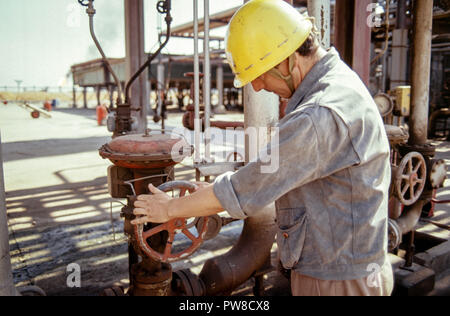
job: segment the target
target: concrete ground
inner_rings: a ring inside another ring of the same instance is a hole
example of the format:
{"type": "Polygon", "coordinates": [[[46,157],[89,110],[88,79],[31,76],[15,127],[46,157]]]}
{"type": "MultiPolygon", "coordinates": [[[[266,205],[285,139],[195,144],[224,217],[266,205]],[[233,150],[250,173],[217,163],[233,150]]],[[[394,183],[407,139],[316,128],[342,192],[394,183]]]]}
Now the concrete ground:
{"type": "MultiPolygon", "coordinates": [[[[123,234],[123,222],[119,216],[122,201],[112,200],[108,194],[106,170],[111,163],[98,155],[98,148],[110,140],[110,134],[104,126],[97,126],[95,110],[59,108],[51,112],[53,118],[32,119],[29,112],[15,104],[0,105],[0,123],[5,177],[8,223],[14,279],[17,286],[32,284],[38,285],[49,295],[97,295],[105,288],[115,285],[128,286],[127,242],[123,234]],[[66,270],[71,263],[77,263],[81,269],[81,288],[71,288],[67,286],[67,279],[71,271],[66,270]]],[[[242,221],[237,221],[225,227],[217,237],[204,243],[194,255],[173,265],[174,269],[189,268],[195,273],[199,272],[206,260],[228,251],[238,239],[242,228],[242,221]]],[[[289,284],[278,272],[271,272],[266,277],[266,290],[268,295],[290,295],[289,284]]],[[[217,162],[227,156],[223,152],[243,151],[243,143],[238,141],[236,146],[227,138],[227,145],[215,145],[212,150],[217,162]]],[[[176,179],[194,180],[193,160],[187,159],[176,168],[176,179]]],[[[435,215],[431,220],[450,226],[450,205],[436,205],[435,215]]],[[[437,235],[441,238],[450,239],[449,231],[422,221],[420,230],[437,235]]],[[[450,164],[450,143],[439,143],[438,156],[450,164]]],[[[169,114],[167,126],[180,129],[181,124],[181,114],[169,114]]],[[[243,120],[243,113],[230,113],[216,116],[219,120],[243,120]]],[[[249,281],[236,291],[234,295],[250,295],[253,281],[249,281]]],[[[446,187],[439,191],[438,199],[450,199],[449,183],[447,179],[446,187]]],[[[150,120],[149,126],[154,129],[159,127],[150,120]]],[[[443,284],[443,289],[450,289],[450,282],[443,284]]],[[[272,252],[273,260],[276,255],[275,244],[272,252]]],[[[193,133],[185,132],[189,137],[193,133]]]]}

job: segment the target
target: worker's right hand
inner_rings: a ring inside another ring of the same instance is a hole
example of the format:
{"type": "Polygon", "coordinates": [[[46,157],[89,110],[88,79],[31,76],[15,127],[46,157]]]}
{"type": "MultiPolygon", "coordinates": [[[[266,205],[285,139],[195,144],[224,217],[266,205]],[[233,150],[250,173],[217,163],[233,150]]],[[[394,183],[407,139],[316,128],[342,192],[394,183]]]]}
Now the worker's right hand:
{"type": "Polygon", "coordinates": [[[167,222],[172,219],[169,215],[170,201],[174,199],[169,196],[169,195],[155,187],[151,184],[148,185],[149,189],[152,194],[150,195],[139,195],[134,203],[135,208],[133,211],[134,215],[140,216],[130,222],[134,225],[140,224],[144,224],[149,222],[156,223],[163,223],[167,222]]]}

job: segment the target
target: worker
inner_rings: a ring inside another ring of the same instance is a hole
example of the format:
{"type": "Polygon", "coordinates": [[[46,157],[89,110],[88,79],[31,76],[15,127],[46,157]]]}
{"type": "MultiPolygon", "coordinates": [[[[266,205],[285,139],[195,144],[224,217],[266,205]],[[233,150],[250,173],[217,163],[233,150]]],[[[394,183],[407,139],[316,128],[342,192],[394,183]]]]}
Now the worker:
{"type": "Polygon", "coordinates": [[[393,287],[393,275],[387,252],[388,202],[388,190],[390,182],[390,150],[382,119],[370,94],[358,76],[342,61],[334,48],[326,50],[320,46],[311,18],[305,17],[283,0],[252,0],[243,5],[230,21],[226,37],[226,55],[235,76],[234,86],[242,87],[250,83],[255,91],[267,90],[289,100],[285,116],[278,125],[278,144],[268,144],[279,149],[279,166],[275,173],[261,173],[262,160],[256,159],[237,171],[218,176],[212,184],[204,184],[193,194],[180,198],[173,198],[150,185],[151,194],[138,196],[134,210],[134,224],[147,222],[162,223],[174,218],[208,216],[225,210],[234,218],[243,219],[253,216],[270,203],[275,202],[278,231],[276,237],[280,260],[284,268],[290,270],[292,295],[375,295],[390,295],[393,287]]]}

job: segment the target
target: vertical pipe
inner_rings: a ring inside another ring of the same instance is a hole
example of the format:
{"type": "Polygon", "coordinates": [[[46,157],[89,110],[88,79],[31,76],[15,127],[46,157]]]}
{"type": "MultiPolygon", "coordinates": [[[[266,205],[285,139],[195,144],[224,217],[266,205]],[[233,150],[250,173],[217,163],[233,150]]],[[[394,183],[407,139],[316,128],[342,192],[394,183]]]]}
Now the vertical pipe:
{"type": "Polygon", "coordinates": [[[353,52],[352,48],[353,44],[353,24],[354,20],[353,16],[354,8],[354,0],[336,0],[335,7],[334,30],[334,41],[333,45],[335,46],[341,57],[345,61],[348,66],[352,67],[352,62],[353,52]]]}
{"type": "Polygon", "coordinates": [[[96,93],[97,105],[98,107],[101,103],[100,97],[101,93],[101,86],[97,86],[96,89],[96,93]]]}
{"type": "Polygon", "coordinates": [[[3,165],[2,155],[1,140],[1,134],[0,136],[0,296],[12,296],[16,294],[14,285],[13,280],[11,263],[10,259],[9,244],[9,235],[8,231],[6,211],[5,190],[4,184],[3,165]]]}
{"type": "Polygon", "coordinates": [[[410,126],[411,130],[409,142],[411,144],[424,145],[427,141],[428,114],[429,98],[429,85],[430,77],[431,55],[432,22],[433,16],[433,0],[421,0],[414,2],[413,43],[413,52],[411,82],[412,86],[411,97],[411,109],[410,126]]]}
{"type": "MultiPolygon", "coordinates": [[[[126,61],[126,75],[128,78],[132,76],[147,59],[145,52],[144,41],[144,0],[124,0],[125,24],[126,61]]],[[[138,79],[138,84],[135,83],[131,88],[131,96],[129,101],[133,108],[139,107],[140,111],[135,113],[134,117],[138,120],[137,131],[144,132],[147,126],[147,115],[149,111],[149,94],[147,82],[148,81],[147,72],[143,72],[138,79]]]]}
{"type": "Polygon", "coordinates": [[[198,40],[198,0],[193,0],[194,30],[194,108],[195,106],[194,115],[194,136],[195,156],[194,160],[197,164],[201,161],[200,154],[200,136],[202,126],[200,120],[200,115],[199,111],[200,107],[199,102],[200,96],[199,63],[198,40]]]}
{"type": "Polygon", "coordinates": [[[210,119],[211,105],[210,98],[211,94],[210,65],[210,54],[209,31],[210,27],[209,12],[209,0],[204,0],[204,88],[203,93],[204,97],[205,117],[205,158],[208,162],[211,161],[210,142],[211,138],[210,129],[210,119]]]}
{"type": "Polygon", "coordinates": [[[316,25],[319,31],[320,36],[320,40],[321,46],[327,49],[330,47],[330,0],[308,0],[307,6],[309,15],[315,18],[316,25]]]}
{"type": "Polygon", "coordinates": [[[74,84],[73,87],[73,92],[72,90],[73,96],[73,102],[72,107],[75,108],[77,107],[76,100],[76,89],[74,84]]]}
{"type": "Polygon", "coordinates": [[[372,0],[354,0],[354,12],[353,49],[352,68],[360,77],[367,87],[370,80],[370,63],[371,41],[371,28],[367,23],[370,13],[367,9],[372,2],[372,0]]]}
{"type": "MultiPolygon", "coordinates": [[[[163,97],[165,86],[165,68],[162,62],[162,60],[161,59],[157,66],[157,112],[157,116],[161,117],[162,113],[163,103],[164,102],[163,97]]],[[[164,120],[164,118],[161,119],[164,120]]]]}
{"type": "Polygon", "coordinates": [[[84,108],[87,108],[87,89],[85,86],[83,89],[83,98],[84,108]]]}
{"type": "Polygon", "coordinates": [[[217,66],[216,78],[216,82],[218,93],[218,108],[222,107],[224,105],[223,82],[223,66],[220,62],[217,66]]]}
{"type": "Polygon", "coordinates": [[[406,17],[407,6],[406,5],[406,0],[397,0],[396,20],[396,28],[399,29],[403,29],[407,28],[406,17]]]}

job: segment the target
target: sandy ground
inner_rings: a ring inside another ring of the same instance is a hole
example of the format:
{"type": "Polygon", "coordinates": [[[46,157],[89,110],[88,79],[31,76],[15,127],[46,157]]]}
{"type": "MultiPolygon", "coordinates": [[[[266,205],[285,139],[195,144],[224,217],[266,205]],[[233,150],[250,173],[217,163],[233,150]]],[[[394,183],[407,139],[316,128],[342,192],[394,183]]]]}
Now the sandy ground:
{"type": "MultiPolygon", "coordinates": [[[[127,242],[122,232],[123,223],[119,216],[121,204],[109,197],[105,172],[110,163],[98,156],[98,148],[110,140],[110,134],[104,126],[97,126],[94,109],[57,109],[51,112],[53,118],[32,119],[28,111],[14,104],[0,105],[0,125],[3,153],[9,232],[14,279],[17,285],[37,284],[49,295],[98,295],[104,288],[119,285],[128,286],[127,242]],[[81,266],[81,288],[69,288],[66,281],[69,274],[67,268],[72,262],[81,266]]],[[[242,221],[237,221],[225,227],[215,239],[205,242],[199,251],[186,260],[174,263],[174,269],[189,268],[197,274],[206,260],[226,252],[235,244],[242,229],[242,221]]],[[[266,276],[267,295],[290,295],[287,281],[275,271],[266,276]]],[[[236,148],[231,141],[224,145],[214,145],[212,150],[217,162],[224,158],[223,152],[242,151],[244,144],[237,142],[236,148]]],[[[191,160],[187,159],[176,168],[176,178],[190,180],[194,178],[191,160]]],[[[450,225],[449,205],[437,205],[433,220],[450,225]]],[[[443,238],[450,239],[449,232],[424,223],[421,230],[438,235],[443,238]]],[[[439,143],[438,158],[444,158],[450,165],[450,143],[439,143]]],[[[181,114],[169,114],[167,126],[180,128],[181,124],[181,114]]],[[[243,114],[233,113],[216,117],[221,120],[243,120],[243,114]]],[[[249,281],[234,293],[241,295],[250,294],[253,283],[249,281]]],[[[448,185],[439,191],[438,198],[450,199],[450,190],[448,185]]],[[[150,128],[159,128],[152,121],[150,128]]],[[[276,246],[271,254],[275,256],[276,246]]]]}

